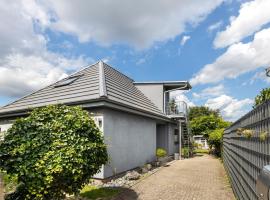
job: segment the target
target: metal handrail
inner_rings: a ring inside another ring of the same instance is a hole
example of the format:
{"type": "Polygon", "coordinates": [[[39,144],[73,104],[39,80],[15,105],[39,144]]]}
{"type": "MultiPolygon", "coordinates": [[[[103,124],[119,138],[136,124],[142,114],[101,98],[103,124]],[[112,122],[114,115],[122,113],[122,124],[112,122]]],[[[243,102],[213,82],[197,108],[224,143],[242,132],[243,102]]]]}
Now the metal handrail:
{"type": "Polygon", "coordinates": [[[164,111],[166,111],[166,115],[172,115],[176,116],[178,115],[182,115],[186,116],[187,114],[188,107],[186,102],[184,101],[170,101],[172,102],[167,102],[165,105],[166,110],[164,111]]]}

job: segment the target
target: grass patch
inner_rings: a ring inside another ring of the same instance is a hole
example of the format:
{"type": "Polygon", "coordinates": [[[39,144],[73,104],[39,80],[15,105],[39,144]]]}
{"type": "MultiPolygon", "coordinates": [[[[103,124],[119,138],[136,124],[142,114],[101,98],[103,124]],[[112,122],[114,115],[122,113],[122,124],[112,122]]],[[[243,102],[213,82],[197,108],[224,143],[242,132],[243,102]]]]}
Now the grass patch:
{"type": "Polygon", "coordinates": [[[194,153],[201,154],[209,154],[209,150],[207,149],[196,149],[195,148],[194,153]]]}
{"type": "Polygon", "coordinates": [[[90,199],[94,199],[92,200],[98,199],[107,200],[117,195],[120,191],[120,189],[118,188],[99,188],[95,186],[87,185],[81,190],[80,195],[81,196],[90,199]]]}

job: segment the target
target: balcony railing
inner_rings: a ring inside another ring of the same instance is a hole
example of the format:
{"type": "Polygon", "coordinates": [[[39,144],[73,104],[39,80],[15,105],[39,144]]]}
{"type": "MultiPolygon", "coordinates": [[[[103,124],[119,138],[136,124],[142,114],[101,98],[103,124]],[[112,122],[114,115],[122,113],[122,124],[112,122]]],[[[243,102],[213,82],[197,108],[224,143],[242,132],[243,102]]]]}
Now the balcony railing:
{"type": "Polygon", "coordinates": [[[188,108],[187,107],[187,103],[183,101],[171,101],[166,103],[165,108],[166,115],[174,117],[186,117],[188,108]]]}

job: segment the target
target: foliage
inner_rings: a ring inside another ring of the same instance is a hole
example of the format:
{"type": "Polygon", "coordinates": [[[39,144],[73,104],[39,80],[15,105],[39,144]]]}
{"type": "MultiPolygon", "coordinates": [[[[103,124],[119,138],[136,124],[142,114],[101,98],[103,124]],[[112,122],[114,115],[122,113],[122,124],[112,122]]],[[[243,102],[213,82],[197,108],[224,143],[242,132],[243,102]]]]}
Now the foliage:
{"type": "Polygon", "coordinates": [[[83,111],[80,107],[70,107],[62,105],[54,105],[45,107],[34,109],[27,118],[18,119],[7,132],[4,142],[0,144],[0,168],[5,171],[10,175],[18,177],[18,184],[17,191],[12,195],[19,199],[60,199],[64,198],[66,194],[78,193],[84,184],[88,183],[90,178],[100,170],[101,165],[106,163],[108,159],[106,148],[103,138],[100,131],[90,117],[87,111],[83,111]]]}
{"type": "Polygon", "coordinates": [[[254,108],[261,104],[270,99],[270,88],[266,88],[264,89],[259,93],[261,94],[258,94],[255,98],[254,106],[253,106],[254,108]]]}
{"type": "Polygon", "coordinates": [[[199,143],[195,142],[192,143],[192,144],[194,148],[198,148],[199,147],[199,143]]]}
{"type": "Polygon", "coordinates": [[[267,139],[268,133],[269,132],[263,131],[265,132],[261,132],[259,136],[260,140],[261,141],[265,141],[267,139]]]}
{"type": "Polygon", "coordinates": [[[219,157],[221,153],[222,137],[223,139],[224,128],[219,128],[221,129],[216,129],[210,132],[208,140],[208,142],[211,147],[214,146],[215,148],[215,152],[219,157]]]}
{"type": "Polygon", "coordinates": [[[11,176],[9,175],[5,172],[0,172],[0,178],[1,176],[4,184],[5,193],[6,192],[10,192],[15,190],[17,185],[17,177],[15,176],[11,176]]]}
{"type": "Polygon", "coordinates": [[[161,148],[158,148],[156,151],[156,156],[159,158],[165,157],[167,154],[166,150],[161,148]]]}
{"type": "Polygon", "coordinates": [[[203,154],[209,154],[209,150],[207,149],[196,149],[195,148],[194,153],[203,154]]]}
{"type": "Polygon", "coordinates": [[[96,199],[110,199],[115,196],[120,192],[120,189],[114,188],[98,188],[94,186],[88,185],[81,190],[80,195],[80,196],[91,199],[95,200],[96,199]]]}
{"type": "Polygon", "coordinates": [[[182,155],[185,157],[183,158],[188,158],[189,156],[189,148],[185,147],[183,148],[182,149],[182,155]]]}
{"type": "Polygon", "coordinates": [[[208,108],[210,107],[202,106],[193,106],[195,107],[190,107],[189,112],[189,120],[193,120],[195,118],[204,116],[208,116],[212,115],[216,117],[220,117],[220,115],[219,110],[215,110],[208,108]]]}
{"type": "Polygon", "coordinates": [[[193,135],[200,135],[202,134],[207,138],[210,132],[216,129],[219,129],[228,127],[231,123],[229,122],[224,121],[221,117],[217,117],[214,115],[210,115],[208,116],[203,116],[197,117],[192,120],[190,124],[191,128],[191,131],[193,135]]]}
{"type": "Polygon", "coordinates": [[[244,129],[242,132],[243,136],[247,137],[245,138],[250,138],[254,135],[254,131],[250,129],[244,129]]]}

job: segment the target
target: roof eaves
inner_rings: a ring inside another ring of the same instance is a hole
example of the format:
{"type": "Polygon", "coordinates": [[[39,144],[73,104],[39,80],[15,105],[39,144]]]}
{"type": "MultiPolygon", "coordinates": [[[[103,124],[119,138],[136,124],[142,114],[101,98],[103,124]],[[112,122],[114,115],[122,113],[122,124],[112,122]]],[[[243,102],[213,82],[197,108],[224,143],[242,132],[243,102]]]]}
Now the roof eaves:
{"type": "Polygon", "coordinates": [[[147,81],[143,82],[134,82],[135,85],[155,85],[157,84],[167,86],[181,84],[185,84],[187,87],[187,89],[192,89],[192,87],[189,82],[190,81],[147,81]]]}

